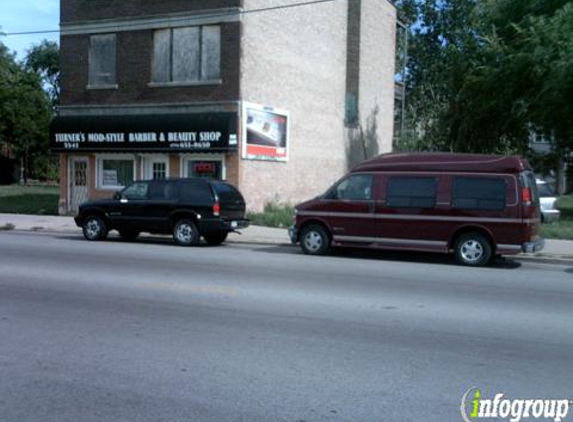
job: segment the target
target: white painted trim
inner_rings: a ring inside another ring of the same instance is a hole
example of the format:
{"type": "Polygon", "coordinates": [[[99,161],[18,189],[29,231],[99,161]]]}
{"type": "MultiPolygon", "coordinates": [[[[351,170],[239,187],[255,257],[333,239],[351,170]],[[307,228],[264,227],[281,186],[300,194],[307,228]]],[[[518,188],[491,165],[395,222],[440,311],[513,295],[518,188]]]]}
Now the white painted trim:
{"type": "Polygon", "coordinates": [[[202,80],[182,82],[183,81],[161,82],[152,82],[148,83],[148,87],[153,88],[163,88],[182,87],[203,86],[216,85],[220,85],[223,83],[222,79],[218,79],[214,80],[202,80]]]}
{"type": "Polygon", "coordinates": [[[125,186],[103,186],[102,183],[101,178],[103,170],[102,168],[103,164],[103,160],[133,160],[133,179],[134,181],[138,180],[137,169],[137,156],[134,154],[123,154],[105,153],[100,154],[96,154],[96,172],[95,188],[99,190],[110,191],[115,191],[124,187],[125,186]]]}
{"type": "Polygon", "coordinates": [[[401,214],[364,213],[342,212],[334,212],[306,211],[302,210],[297,212],[299,216],[309,216],[337,218],[365,218],[385,220],[428,221],[457,222],[480,223],[511,223],[515,224],[534,223],[538,221],[534,219],[508,218],[498,217],[486,217],[442,216],[419,215],[401,214]]]}
{"type": "Polygon", "coordinates": [[[221,162],[222,169],[221,174],[221,179],[226,181],[226,162],[224,153],[198,153],[196,154],[188,153],[186,154],[180,154],[180,177],[188,177],[186,170],[188,161],[193,160],[217,161],[221,162]]]}
{"type": "Polygon", "coordinates": [[[412,239],[391,238],[373,237],[349,236],[341,236],[335,235],[332,240],[339,241],[361,242],[372,243],[388,243],[406,245],[411,244],[411,245],[434,246],[447,247],[447,241],[435,241],[412,239]]]}
{"type": "Polygon", "coordinates": [[[89,178],[90,174],[90,163],[89,156],[74,156],[68,155],[67,171],[68,175],[67,180],[67,201],[66,208],[67,212],[71,211],[71,205],[72,197],[71,199],[72,189],[72,185],[75,178],[74,174],[73,169],[74,162],[79,161],[86,161],[86,181],[88,192],[88,200],[89,198],[89,190],[90,182],[89,178]]]}
{"type": "Polygon", "coordinates": [[[141,162],[141,180],[148,180],[152,179],[153,175],[152,168],[153,163],[158,162],[162,162],[166,164],[166,179],[171,177],[170,155],[166,153],[167,154],[140,154],[141,162]]]}

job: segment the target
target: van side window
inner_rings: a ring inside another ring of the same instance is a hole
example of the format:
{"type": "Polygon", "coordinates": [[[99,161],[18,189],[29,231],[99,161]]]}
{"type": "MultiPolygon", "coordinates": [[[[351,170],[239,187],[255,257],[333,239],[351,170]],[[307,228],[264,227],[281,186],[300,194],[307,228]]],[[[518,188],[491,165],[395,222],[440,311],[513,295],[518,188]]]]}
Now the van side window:
{"type": "Polygon", "coordinates": [[[390,177],[388,181],[386,202],[388,207],[403,208],[431,208],[435,207],[437,194],[438,179],[434,177],[390,177]]]}
{"type": "Polygon", "coordinates": [[[360,175],[352,175],[345,179],[330,191],[328,195],[328,199],[351,200],[372,200],[372,189],[373,179],[372,175],[358,174],[360,175]]]}
{"type": "Polygon", "coordinates": [[[506,181],[502,178],[480,178],[456,177],[453,182],[452,197],[452,207],[459,209],[494,210],[501,210],[505,209],[506,203],[506,192],[507,188],[506,181]]]}

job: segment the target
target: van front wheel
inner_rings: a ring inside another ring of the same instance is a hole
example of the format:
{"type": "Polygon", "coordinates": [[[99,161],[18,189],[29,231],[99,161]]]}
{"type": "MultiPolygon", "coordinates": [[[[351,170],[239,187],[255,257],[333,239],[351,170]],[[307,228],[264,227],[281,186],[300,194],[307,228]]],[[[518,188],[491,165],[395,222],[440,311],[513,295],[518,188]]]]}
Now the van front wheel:
{"type": "Polygon", "coordinates": [[[304,228],[301,233],[300,238],[301,247],[304,253],[311,255],[322,255],[326,253],[330,247],[330,238],[326,230],[321,225],[311,225],[304,228]]]}
{"type": "Polygon", "coordinates": [[[461,264],[469,266],[483,266],[488,264],[492,258],[492,247],[486,236],[476,232],[464,234],[458,237],[455,243],[454,250],[457,261],[461,264]]]}

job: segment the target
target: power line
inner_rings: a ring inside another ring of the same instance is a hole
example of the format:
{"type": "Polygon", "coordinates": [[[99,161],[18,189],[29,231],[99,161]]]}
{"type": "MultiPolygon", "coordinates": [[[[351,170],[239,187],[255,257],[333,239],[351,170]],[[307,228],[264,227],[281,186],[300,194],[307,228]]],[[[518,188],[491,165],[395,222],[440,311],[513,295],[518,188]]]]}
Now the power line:
{"type": "MultiPolygon", "coordinates": [[[[335,2],[341,0],[314,0],[303,2],[256,9],[227,12],[223,12],[211,14],[204,14],[183,18],[175,19],[165,18],[164,23],[174,23],[182,21],[187,21],[195,19],[202,20],[206,18],[214,18],[238,15],[244,15],[263,12],[280,10],[298,7],[310,6],[318,4],[335,2]]],[[[42,34],[59,33],[63,32],[61,28],[56,30],[39,30],[33,31],[11,32],[8,33],[0,32],[0,36],[8,36],[31,35],[42,34]]],[[[118,28],[118,24],[111,23],[103,24],[90,25],[94,30],[98,30],[112,28],[118,28]]],[[[135,27],[141,25],[141,23],[122,24],[121,28],[135,27]]],[[[75,30],[65,30],[66,34],[73,34],[75,30]]],[[[163,22],[160,18],[159,23],[163,22]]]]}

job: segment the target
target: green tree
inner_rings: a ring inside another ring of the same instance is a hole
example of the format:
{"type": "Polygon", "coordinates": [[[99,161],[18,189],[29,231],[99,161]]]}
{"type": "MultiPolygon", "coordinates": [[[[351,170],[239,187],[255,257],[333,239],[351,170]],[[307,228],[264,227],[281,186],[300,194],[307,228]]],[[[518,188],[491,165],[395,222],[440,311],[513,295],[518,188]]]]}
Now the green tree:
{"type": "Polygon", "coordinates": [[[44,40],[41,43],[33,46],[28,50],[25,62],[26,68],[34,71],[40,76],[47,89],[47,91],[54,106],[58,105],[60,100],[60,72],[59,47],[57,43],[52,41],[44,40]]]}
{"type": "Polygon", "coordinates": [[[415,142],[408,142],[409,148],[476,152],[525,152],[531,123],[555,134],[559,146],[563,151],[572,147],[571,108],[573,68],[573,6],[570,0],[413,0],[403,0],[397,3],[410,14],[413,8],[418,12],[410,30],[410,55],[408,67],[408,105],[410,132],[415,134],[415,142]]]}
{"type": "Polygon", "coordinates": [[[43,91],[41,78],[33,71],[29,70],[15,61],[14,55],[10,53],[6,47],[0,44],[0,140],[9,144],[13,149],[16,156],[21,161],[25,182],[29,176],[38,177],[38,163],[49,155],[49,123],[52,115],[51,110],[51,104],[47,94],[43,91]]]}

